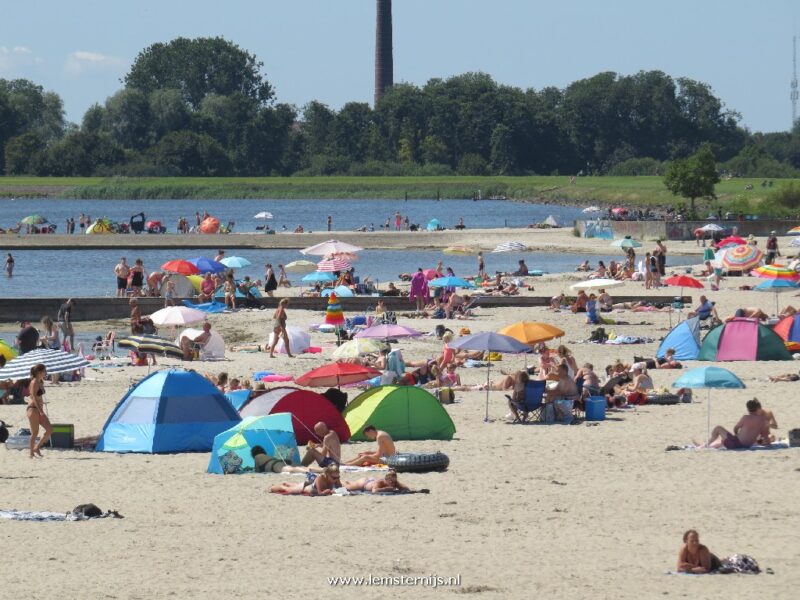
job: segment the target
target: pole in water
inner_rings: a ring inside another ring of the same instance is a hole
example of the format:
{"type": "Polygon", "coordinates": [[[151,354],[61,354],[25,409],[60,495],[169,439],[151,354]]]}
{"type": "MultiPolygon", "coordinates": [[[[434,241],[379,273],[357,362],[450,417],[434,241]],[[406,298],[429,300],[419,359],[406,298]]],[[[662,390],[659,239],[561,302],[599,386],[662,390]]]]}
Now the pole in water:
{"type": "Polygon", "coordinates": [[[405,200],[407,203],[408,199],[408,193],[406,190],[405,195],[405,200]]]}
{"type": "Polygon", "coordinates": [[[441,196],[440,189],[437,189],[437,201],[439,201],[441,200],[441,196]]]}

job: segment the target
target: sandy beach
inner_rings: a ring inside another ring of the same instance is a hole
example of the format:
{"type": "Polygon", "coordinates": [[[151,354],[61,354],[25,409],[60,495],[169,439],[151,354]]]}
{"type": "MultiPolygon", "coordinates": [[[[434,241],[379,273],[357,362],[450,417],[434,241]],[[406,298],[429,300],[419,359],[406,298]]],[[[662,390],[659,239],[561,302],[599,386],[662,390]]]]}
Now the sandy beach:
{"type": "MultiPolygon", "coordinates": [[[[55,523],[0,521],[4,551],[2,597],[21,598],[39,593],[67,598],[98,598],[357,597],[434,598],[461,592],[489,598],[527,598],[540,593],[552,598],[787,598],[799,583],[800,463],[797,449],[746,451],[665,451],[666,446],[704,438],[709,405],[706,391],[696,391],[693,404],[639,407],[609,413],[606,421],[573,425],[509,425],[504,392],[490,392],[490,422],[484,422],[485,391],[457,392],[457,403],[446,407],[458,430],[453,441],[398,442],[400,451],[444,451],[452,460],[448,472],[400,476],[412,488],[430,488],[430,494],[389,497],[285,497],[267,493],[269,485],[294,478],[286,475],[215,476],[206,473],[209,454],[125,455],[72,451],[47,451],[43,460],[28,460],[27,453],[0,448],[0,509],[66,511],[87,502],[118,510],[126,519],[55,523]],[[716,555],[749,554],[775,573],[756,576],[671,576],[684,530],[698,528],[702,540],[716,555]],[[460,577],[460,586],[396,586],[389,590],[330,585],[329,577],[460,577]]],[[[591,361],[598,371],[618,358],[630,363],[634,355],[653,356],[670,323],[668,313],[616,311],[609,316],[631,324],[605,326],[611,332],[653,337],[653,343],[625,346],[582,344],[594,327],[585,324],[585,316],[539,308],[479,309],[471,320],[444,322],[454,330],[493,331],[522,319],[559,325],[579,364],[591,361]]],[[[108,415],[131,384],[147,374],[144,367],[88,368],[83,382],[47,386],[48,411],[54,423],[73,423],[78,437],[98,435],[108,415]]],[[[745,401],[755,396],[776,413],[779,439],[800,425],[799,383],[769,383],[767,376],[797,371],[796,362],[725,362],[747,385],[747,389],[711,393],[711,422],[731,428],[745,412],[745,401]]],[[[263,353],[228,353],[225,361],[187,364],[198,371],[244,377],[264,368],[295,376],[331,360],[335,337],[314,332],[311,340],[323,353],[271,359],[263,353]]],[[[272,311],[242,310],[210,318],[227,342],[264,342],[272,311]]],[[[774,312],[774,295],[738,290],[759,281],[751,278],[730,278],[711,296],[723,318],[744,305],[774,312]]],[[[563,230],[534,232],[554,248],[589,251],[608,242],[575,238],[563,230]]],[[[437,356],[442,346],[433,336],[397,343],[408,360],[437,356]]],[[[537,295],[554,295],[581,278],[575,273],[530,279],[537,295]]],[[[0,418],[16,428],[27,425],[23,406],[0,405],[0,418]]],[[[291,310],[288,324],[303,327],[323,321],[322,312],[291,310]]],[[[523,356],[506,356],[492,368],[492,379],[522,367],[523,356]]],[[[441,320],[400,318],[398,322],[429,333],[441,320]]],[[[653,370],[654,385],[669,387],[681,371],[653,370]]],[[[485,382],[485,368],[459,370],[465,384],[485,382]]],[[[619,296],[643,293],[642,283],[629,283],[609,291],[619,296]]],[[[516,237],[494,232],[473,240],[487,246],[516,237]]],[[[671,253],[701,253],[694,243],[667,243],[671,253]]],[[[122,329],[122,323],[79,323],[84,330],[122,329]]],[[[345,458],[368,447],[363,443],[344,446],[345,458]]],[[[780,305],[800,303],[795,294],[783,294],[780,305]]],[[[678,290],[665,287],[656,293],[671,298],[678,290]]],[[[158,359],[163,365],[182,365],[178,360],[158,359]]],[[[712,364],[688,362],[686,368],[712,364]]]]}

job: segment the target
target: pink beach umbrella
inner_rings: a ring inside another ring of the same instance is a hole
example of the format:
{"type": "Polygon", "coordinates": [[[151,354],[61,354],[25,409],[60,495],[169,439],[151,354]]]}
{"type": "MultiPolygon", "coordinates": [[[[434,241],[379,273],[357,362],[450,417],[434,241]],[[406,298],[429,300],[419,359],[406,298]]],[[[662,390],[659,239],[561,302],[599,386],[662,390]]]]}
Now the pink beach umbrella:
{"type": "Polygon", "coordinates": [[[387,339],[409,337],[416,337],[424,334],[411,328],[396,324],[380,324],[365,329],[355,334],[353,338],[364,338],[387,339]]]}
{"type": "Polygon", "coordinates": [[[322,272],[328,272],[345,271],[351,269],[351,264],[345,260],[337,258],[326,260],[324,260],[317,263],[317,271],[322,272]]]}

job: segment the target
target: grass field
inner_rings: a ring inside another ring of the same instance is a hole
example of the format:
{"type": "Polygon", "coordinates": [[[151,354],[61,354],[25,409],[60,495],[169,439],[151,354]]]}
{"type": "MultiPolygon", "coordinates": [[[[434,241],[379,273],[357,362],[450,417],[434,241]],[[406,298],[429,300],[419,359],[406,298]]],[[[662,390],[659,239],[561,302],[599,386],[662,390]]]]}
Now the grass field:
{"type": "MultiPolygon", "coordinates": [[[[578,204],[620,204],[628,206],[664,206],[681,201],[666,190],[660,177],[593,177],[579,178],[571,185],[567,176],[495,177],[472,177],[442,176],[438,177],[349,177],[133,178],[98,178],[0,177],[0,197],[54,197],[103,199],[248,198],[317,198],[336,199],[359,198],[426,198],[469,198],[480,192],[483,197],[503,195],[513,199],[578,204]]],[[[776,180],[772,188],[761,188],[762,179],[733,179],[717,184],[718,204],[725,206],[744,206],[757,207],[771,191],[787,184],[790,180],[776,180]],[[748,184],[753,186],[752,190],[745,189],[748,184]]]]}

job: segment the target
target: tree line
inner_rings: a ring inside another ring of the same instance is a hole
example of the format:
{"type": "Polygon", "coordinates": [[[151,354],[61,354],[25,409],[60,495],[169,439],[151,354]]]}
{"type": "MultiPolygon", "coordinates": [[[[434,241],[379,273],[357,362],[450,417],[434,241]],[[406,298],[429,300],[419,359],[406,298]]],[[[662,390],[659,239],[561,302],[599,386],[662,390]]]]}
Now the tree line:
{"type": "Polygon", "coordinates": [[[0,170],[7,175],[73,176],[112,176],[427,175],[523,175],[528,174],[663,175],[671,161],[687,158],[704,146],[712,152],[718,167],[736,175],[755,177],[797,177],[800,173],[800,125],[785,133],[752,133],[740,126],[740,116],[717,98],[707,84],[686,78],[674,78],[660,71],[644,71],[628,76],[605,71],[564,88],[523,89],[499,84],[485,73],[468,73],[445,79],[432,79],[421,86],[405,83],[393,85],[375,108],[366,103],[350,102],[337,111],[315,100],[300,108],[277,100],[275,91],[262,73],[263,64],[252,54],[223,38],[178,38],[167,43],[155,43],[139,53],[122,82],[123,87],[103,103],[90,106],[79,125],[66,122],[61,97],[25,79],[0,80],[0,170]]]}

